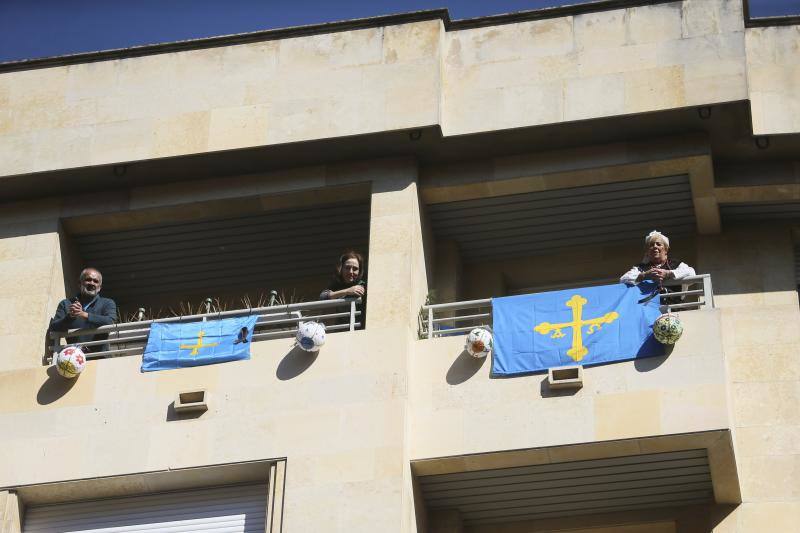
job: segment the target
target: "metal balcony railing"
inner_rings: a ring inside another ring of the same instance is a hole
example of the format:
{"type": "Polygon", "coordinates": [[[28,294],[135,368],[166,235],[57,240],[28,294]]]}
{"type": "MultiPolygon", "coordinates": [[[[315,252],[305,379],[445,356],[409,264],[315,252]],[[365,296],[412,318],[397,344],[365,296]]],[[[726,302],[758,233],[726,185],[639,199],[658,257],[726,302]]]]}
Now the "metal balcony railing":
{"type": "Polygon", "coordinates": [[[109,345],[111,350],[87,353],[87,359],[95,359],[142,354],[148,338],[151,324],[206,321],[215,319],[245,316],[254,314],[258,316],[252,339],[254,341],[282,338],[291,338],[296,335],[299,322],[313,320],[325,324],[327,332],[348,330],[352,331],[361,325],[362,312],[358,307],[362,299],[336,299],[247,309],[243,309],[116,324],[90,329],[77,329],[66,332],[50,332],[51,352],[46,358],[47,363],[52,362],[52,357],[68,344],[78,344],[83,347],[109,345]],[[108,335],[108,339],[77,343],[75,339],[80,336],[102,334],[108,335]]]}
{"type": "MultiPolygon", "coordinates": [[[[422,338],[431,338],[461,334],[469,331],[476,327],[492,327],[492,308],[491,299],[480,299],[467,301],[426,305],[422,307],[422,312],[420,316],[420,333],[422,338]]],[[[664,282],[665,286],[682,288],[681,290],[669,293],[667,302],[661,306],[662,312],[708,308],[714,308],[711,278],[709,274],[702,274],[678,280],[671,280],[664,282]]]]}

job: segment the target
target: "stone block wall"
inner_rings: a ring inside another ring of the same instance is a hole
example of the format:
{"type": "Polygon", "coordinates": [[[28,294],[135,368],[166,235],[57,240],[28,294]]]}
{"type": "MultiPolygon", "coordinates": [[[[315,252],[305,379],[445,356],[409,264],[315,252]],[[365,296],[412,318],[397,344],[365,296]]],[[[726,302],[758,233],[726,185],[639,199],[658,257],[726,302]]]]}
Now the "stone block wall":
{"type": "Polygon", "coordinates": [[[0,533],[21,533],[22,507],[18,497],[16,493],[12,491],[0,491],[0,533]]]}
{"type": "Polygon", "coordinates": [[[796,27],[744,29],[741,0],[678,0],[667,3],[446,32],[441,19],[364,29],[0,74],[0,176],[12,175],[415,128],[438,125],[447,136],[640,113],[751,99],[756,134],[798,132],[798,124],[796,27]]]}
{"type": "Polygon", "coordinates": [[[796,407],[800,402],[800,360],[797,349],[800,344],[800,311],[794,276],[793,242],[790,227],[776,223],[762,226],[730,227],[720,236],[698,238],[698,271],[712,273],[716,303],[721,313],[722,338],[730,381],[731,409],[734,426],[735,449],[743,502],[715,531],[761,532],[794,532],[800,520],[800,485],[797,481],[800,474],[800,415],[796,407]]]}
{"type": "Polygon", "coordinates": [[[45,334],[49,321],[59,301],[65,297],[64,268],[62,261],[61,232],[58,218],[54,215],[57,211],[56,202],[40,202],[6,207],[0,215],[0,300],[0,343],[2,347],[2,370],[10,370],[41,365],[41,357],[45,352],[45,334]]]}
{"type": "MultiPolygon", "coordinates": [[[[427,292],[428,266],[417,180],[416,161],[402,158],[317,168],[285,180],[245,179],[243,187],[229,187],[224,179],[178,193],[176,187],[164,186],[123,192],[114,203],[86,200],[76,206],[69,197],[11,205],[4,208],[0,252],[3,324],[0,329],[0,435],[5,451],[0,463],[0,488],[286,457],[288,465],[283,519],[288,531],[415,531],[416,515],[407,447],[407,389],[410,346],[416,337],[417,312],[427,292]],[[250,361],[165,372],[141,374],[139,356],[90,361],[79,378],[68,382],[42,363],[45,330],[59,300],[65,296],[65,276],[78,275],[63,226],[65,218],[77,229],[91,221],[113,220],[120,224],[153,224],[162,208],[186,215],[202,202],[239,196],[258,202],[260,189],[267,205],[276,192],[306,191],[311,184],[360,183],[372,188],[369,261],[370,287],[367,331],[333,333],[318,357],[292,348],[292,338],[254,344],[250,361]],[[177,392],[199,388],[208,391],[210,410],[197,420],[174,419],[168,407],[177,392]],[[76,451],[73,460],[63,461],[64,449],[76,451]]],[[[0,525],[8,530],[5,521],[10,515],[0,498],[0,525]]]]}
{"type": "Polygon", "coordinates": [[[439,50],[442,21],[434,20],[417,23],[323,34],[238,45],[0,74],[0,175],[8,175],[309,140],[426,126],[438,123],[439,50]]]}
{"type": "Polygon", "coordinates": [[[747,82],[753,120],[753,133],[757,135],[796,133],[800,130],[800,44],[800,26],[777,26],[769,27],[748,28],[745,36],[747,64],[747,82]]]}
{"type": "Polygon", "coordinates": [[[680,2],[635,7],[499,26],[493,26],[447,33],[444,54],[442,128],[445,135],[573,121],[744,99],[748,96],[744,68],[744,30],[740,0],[685,0],[680,2]]]}
{"type": "MultiPolygon", "coordinates": [[[[491,359],[476,360],[462,352],[464,339],[460,336],[416,341],[414,368],[410,385],[412,452],[413,459],[459,456],[465,457],[490,451],[538,448],[558,461],[557,454],[574,444],[725,429],[729,426],[725,371],[718,311],[692,311],[680,313],[685,327],[684,336],[670,356],[585,368],[583,389],[567,394],[555,394],[544,384],[546,373],[502,379],[490,379],[491,359]]],[[[638,441],[630,441],[630,453],[641,453],[638,441]]]]}

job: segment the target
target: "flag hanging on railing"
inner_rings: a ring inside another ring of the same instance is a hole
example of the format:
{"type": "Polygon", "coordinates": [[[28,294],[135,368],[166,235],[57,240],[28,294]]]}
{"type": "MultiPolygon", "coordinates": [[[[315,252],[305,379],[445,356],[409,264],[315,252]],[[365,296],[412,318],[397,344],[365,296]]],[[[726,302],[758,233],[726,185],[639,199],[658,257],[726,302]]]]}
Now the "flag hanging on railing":
{"type": "Polygon", "coordinates": [[[250,347],[254,327],[258,317],[253,315],[245,317],[211,320],[204,322],[170,323],[152,323],[141,366],[142,372],[206,365],[246,359],[250,359],[250,347]]]}
{"type": "Polygon", "coordinates": [[[579,364],[588,365],[626,360],[663,354],[663,346],[655,340],[652,334],[652,324],[660,314],[658,297],[645,301],[644,297],[655,289],[650,282],[631,287],[621,284],[591,287],[492,299],[494,349],[492,375],[504,376],[537,372],[560,366],[579,364]]]}

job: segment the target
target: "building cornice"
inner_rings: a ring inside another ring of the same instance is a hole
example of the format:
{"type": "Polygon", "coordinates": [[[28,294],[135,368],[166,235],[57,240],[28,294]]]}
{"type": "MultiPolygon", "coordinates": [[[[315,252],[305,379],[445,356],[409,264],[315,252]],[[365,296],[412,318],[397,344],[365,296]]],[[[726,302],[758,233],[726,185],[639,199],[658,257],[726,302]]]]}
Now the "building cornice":
{"type": "Polygon", "coordinates": [[[441,20],[446,31],[452,31],[571,16],[589,13],[675,2],[680,0],[597,0],[584,3],[466,19],[451,20],[447,9],[443,8],[317,24],[266,30],[212,37],[136,46],[125,48],[21,60],[0,63],[0,73],[122,59],[259,42],[389,26],[433,20],[441,20]]]}

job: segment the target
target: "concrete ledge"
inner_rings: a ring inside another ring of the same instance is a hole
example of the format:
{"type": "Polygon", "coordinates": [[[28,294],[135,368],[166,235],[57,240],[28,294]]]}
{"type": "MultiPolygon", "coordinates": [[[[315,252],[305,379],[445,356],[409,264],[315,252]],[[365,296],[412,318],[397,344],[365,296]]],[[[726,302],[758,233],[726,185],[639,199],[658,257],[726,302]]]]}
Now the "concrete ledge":
{"type": "Polygon", "coordinates": [[[0,533],[21,533],[22,529],[22,519],[24,511],[21,500],[15,491],[0,491],[0,533]]]}
{"type": "Polygon", "coordinates": [[[800,200],[800,184],[786,183],[788,184],[762,185],[756,185],[725,187],[715,187],[714,194],[719,203],[728,204],[747,203],[770,202],[796,201],[800,200]]]}
{"type": "Polygon", "coordinates": [[[266,484],[271,476],[271,469],[276,462],[285,462],[285,458],[281,458],[169,470],[171,469],[125,475],[80,479],[58,482],[0,488],[0,490],[14,490],[26,506],[91,499],[116,497],[221,485],[262,481],[266,484]]]}
{"type": "Polygon", "coordinates": [[[416,476],[435,475],[524,466],[531,466],[576,461],[600,459],[687,450],[706,449],[708,453],[713,489],[716,503],[739,504],[742,500],[731,435],[727,428],[702,432],[585,443],[581,444],[519,450],[512,450],[447,457],[418,459],[411,462],[412,471],[416,476]]]}
{"type": "Polygon", "coordinates": [[[29,59],[0,63],[0,73],[102,61],[106,61],[160,54],[227,46],[257,42],[404,24],[432,20],[441,20],[446,30],[457,30],[576,15],[580,14],[673,2],[677,0],[598,0],[586,3],[451,21],[448,9],[436,9],[299,26],[155,44],[58,56],[29,59]]]}

